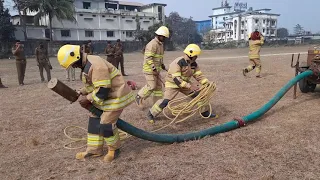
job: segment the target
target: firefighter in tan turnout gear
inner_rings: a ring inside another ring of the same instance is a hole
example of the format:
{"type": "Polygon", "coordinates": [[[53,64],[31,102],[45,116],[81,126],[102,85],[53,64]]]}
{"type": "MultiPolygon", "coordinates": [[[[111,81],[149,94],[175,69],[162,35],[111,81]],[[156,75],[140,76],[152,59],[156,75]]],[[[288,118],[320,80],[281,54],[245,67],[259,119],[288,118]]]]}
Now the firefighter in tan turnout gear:
{"type": "Polygon", "coordinates": [[[249,58],[250,64],[247,68],[243,69],[243,75],[246,76],[246,74],[255,69],[257,74],[256,77],[259,78],[261,77],[260,72],[261,74],[261,68],[260,53],[261,47],[264,43],[264,38],[259,31],[252,32],[254,33],[249,34],[249,58]]]}
{"type": "Polygon", "coordinates": [[[144,55],[143,72],[145,76],[147,83],[138,93],[136,97],[136,102],[139,106],[141,104],[143,100],[147,99],[152,94],[154,103],[159,99],[161,99],[163,95],[162,88],[162,84],[160,74],[161,69],[165,69],[163,62],[164,49],[163,44],[165,38],[169,38],[169,30],[166,26],[162,26],[155,32],[156,36],[156,37],[147,44],[145,48],[144,55]]]}
{"type": "Polygon", "coordinates": [[[134,95],[131,89],[127,84],[118,69],[101,57],[92,55],[88,55],[81,50],[80,46],[74,45],[63,45],[58,52],[58,61],[62,67],[67,68],[71,66],[75,68],[81,68],[83,73],[82,80],[85,86],[80,92],[79,102],[82,107],[88,108],[91,104],[103,111],[103,113],[100,118],[93,116],[89,118],[87,142],[87,150],[84,152],[80,152],[76,154],[76,159],[82,160],[88,157],[95,157],[103,155],[103,146],[105,141],[108,147],[108,152],[103,161],[110,162],[119,155],[120,139],[118,128],[116,127],[116,123],[124,108],[131,104],[134,100],[134,95]]]}
{"type": "MultiPolygon", "coordinates": [[[[169,66],[168,74],[165,79],[165,87],[164,98],[156,102],[150,110],[147,115],[149,122],[154,123],[154,118],[159,115],[172,99],[174,99],[178,94],[180,92],[186,95],[190,95],[190,94],[194,93],[190,98],[195,98],[198,94],[199,87],[195,84],[190,82],[190,80],[193,76],[201,85],[205,85],[209,83],[209,80],[204,76],[199,67],[196,61],[197,57],[200,55],[201,51],[200,47],[195,44],[189,44],[184,51],[185,55],[174,60],[169,66]]],[[[200,113],[205,117],[213,118],[217,118],[217,115],[213,114],[211,115],[207,108],[203,113],[200,113]]]]}

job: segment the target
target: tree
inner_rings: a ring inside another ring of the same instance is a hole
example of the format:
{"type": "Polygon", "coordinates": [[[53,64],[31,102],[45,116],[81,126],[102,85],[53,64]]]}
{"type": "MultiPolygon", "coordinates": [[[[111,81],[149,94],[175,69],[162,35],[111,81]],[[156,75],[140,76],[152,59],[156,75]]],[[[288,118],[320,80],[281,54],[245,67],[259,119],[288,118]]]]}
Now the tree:
{"type": "Polygon", "coordinates": [[[36,24],[38,24],[41,18],[44,17],[48,16],[49,18],[50,39],[51,41],[53,40],[52,35],[52,21],[55,16],[59,21],[65,20],[69,20],[74,22],[76,21],[74,17],[74,15],[75,9],[73,4],[74,0],[36,0],[36,2],[35,6],[31,9],[29,10],[33,11],[37,11],[37,13],[34,18],[36,24]]]}
{"type": "Polygon", "coordinates": [[[11,41],[14,37],[14,31],[15,29],[13,25],[10,21],[11,15],[10,17],[9,10],[10,9],[5,9],[3,4],[3,0],[0,0],[0,25],[1,23],[0,30],[0,41],[3,42],[7,42],[11,41]]]}
{"type": "Polygon", "coordinates": [[[158,23],[153,25],[148,28],[148,31],[137,30],[135,33],[135,38],[141,41],[150,41],[154,36],[154,32],[162,25],[164,25],[168,27],[170,32],[170,36],[168,40],[166,40],[170,42],[172,41],[176,43],[177,44],[183,44],[198,43],[202,41],[202,37],[197,33],[197,29],[195,23],[190,16],[190,18],[184,18],[180,16],[177,12],[172,12],[165,20],[166,24],[158,23]]]}
{"type": "Polygon", "coordinates": [[[294,28],[294,34],[297,35],[302,35],[304,31],[304,28],[299,24],[297,24],[294,28]]]}
{"type": "Polygon", "coordinates": [[[31,4],[34,4],[33,0],[13,0],[14,4],[14,8],[17,9],[20,20],[20,23],[22,27],[22,30],[24,34],[24,39],[26,40],[28,39],[27,34],[26,20],[25,19],[27,10],[31,4]]]}
{"type": "Polygon", "coordinates": [[[199,35],[197,31],[196,24],[192,19],[192,17],[186,18],[181,17],[177,12],[171,12],[167,18],[166,17],[166,22],[170,28],[171,32],[171,40],[176,43],[179,44],[183,44],[198,43],[202,41],[202,39],[200,35],[199,35]]]}
{"type": "Polygon", "coordinates": [[[277,29],[277,37],[282,38],[286,38],[289,34],[288,29],[284,28],[281,28],[277,29]]]}

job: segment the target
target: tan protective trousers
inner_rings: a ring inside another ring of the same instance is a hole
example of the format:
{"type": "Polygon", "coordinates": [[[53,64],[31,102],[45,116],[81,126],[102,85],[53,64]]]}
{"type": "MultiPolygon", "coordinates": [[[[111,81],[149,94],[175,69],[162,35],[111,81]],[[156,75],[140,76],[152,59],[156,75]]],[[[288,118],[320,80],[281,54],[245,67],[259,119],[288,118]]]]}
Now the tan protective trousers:
{"type": "MultiPolygon", "coordinates": [[[[164,98],[159,100],[154,104],[150,110],[151,114],[155,117],[159,115],[171,100],[175,98],[179,93],[180,92],[187,96],[191,94],[193,92],[189,89],[185,88],[165,88],[164,97],[164,98]]],[[[190,98],[190,99],[195,98],[197,94],[191,97],[190,98]]],[[[206,107],[203,111],[204,112],[208,110],[206,107]]]]}
{"type": "Polygon", "coordinates": [[[253,71],[251,70],[256,69],[257,76],[260,76],[261,70],[261,63],[260,59],[250,59],[249,62],[250,60],[250,65],[246,68],[248,72],[253,71]]]}
{"type": "Polygon", "coordinates": [[[160,75],[158,76],[151,74],[144,74],[146,79],[147,83],[138,93],[138,94],[143,100],[147,99],[151,94],[153,98],[153,103],[155,103],[160,99],[163,97],[162,84],[163,86],[162,80],[161,82],[161,77],[160,75]]]}
{"type": "MultiPolygon", "coordinates": [[[[119,149],[121,145],[119,131],[116,125],[117,121],[123,110],[119,110],[117,111],[104,112],[101,116],[100,124],[112,124],[112,126],[113,136],[107,137],[103,137],[102,133],[98,134],[92,134],[88,133],[87,142],[87,147],[86,151],[87,153],[98,154],[102,154],[103,150],[104,140],[106,143],[109,151],[110,150],[115,150],[119,149]]],[[[97,117],[93,115],[92,115],[92,117],[97,117]]],[[[100,128],[98,125],[96,128],[100,128]]]]}

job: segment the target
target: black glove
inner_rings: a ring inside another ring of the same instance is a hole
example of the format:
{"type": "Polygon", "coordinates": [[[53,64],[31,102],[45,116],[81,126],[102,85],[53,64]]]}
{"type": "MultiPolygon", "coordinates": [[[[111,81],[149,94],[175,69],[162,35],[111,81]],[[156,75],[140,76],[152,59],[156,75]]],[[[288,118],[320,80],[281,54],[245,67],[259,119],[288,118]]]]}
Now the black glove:
{"type": "Polygon", "coordinates": [[[166,70],[166,66],[163,64],[162,63],[161,68],[164,70],[166,70]]]}

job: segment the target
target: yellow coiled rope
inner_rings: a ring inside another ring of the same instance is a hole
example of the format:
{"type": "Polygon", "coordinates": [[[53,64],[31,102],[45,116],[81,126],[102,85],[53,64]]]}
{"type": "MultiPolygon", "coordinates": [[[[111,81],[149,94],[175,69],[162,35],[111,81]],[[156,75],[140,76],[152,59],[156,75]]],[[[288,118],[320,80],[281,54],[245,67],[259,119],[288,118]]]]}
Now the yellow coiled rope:
{"type": "MultiPolygon", "coordinates": [[[[167,118],[171,120],[170,123],[160,128],[151,132],[156,132],[161,130],[175,123],[180,123],[185,121],[196,114],[198,112],[204,119],[209,117],[204,117],[201,113],[203,109],[209,107],[209,112],[211,116],[212,112],[212,108],[210,102],[210,100],[213,96],[216,89],[216,84],[212,82],[205,85],[200,88],[199,93],[195,98],[191,99],[192,93],[191,95],[178,98],[171,100],[168,104],[166,108],[164,108],[163,113],[167,118]],[[181,120],[178,120],[181,116],[188,115],[181,120]],[[166,110],[172,114],[170,116],[166,114],[166,110]]],[[[69,126],[64,129],[64,133],[67,138],[72,141],[64,145],[64,148],[69,149],[79,149],[87,146],[85,145],[78,147],[69,147],[71,144],[83,141],[87,141],[87,138],[75,138],[68,135],[67,130],[73,128],[81,129],[87,132],[87,129],[77,126],[69,126]]],[[[130,135],[123,131],[119,130],[120,132],[120,140],[122,141],[130,137],[130,135]]]]}

